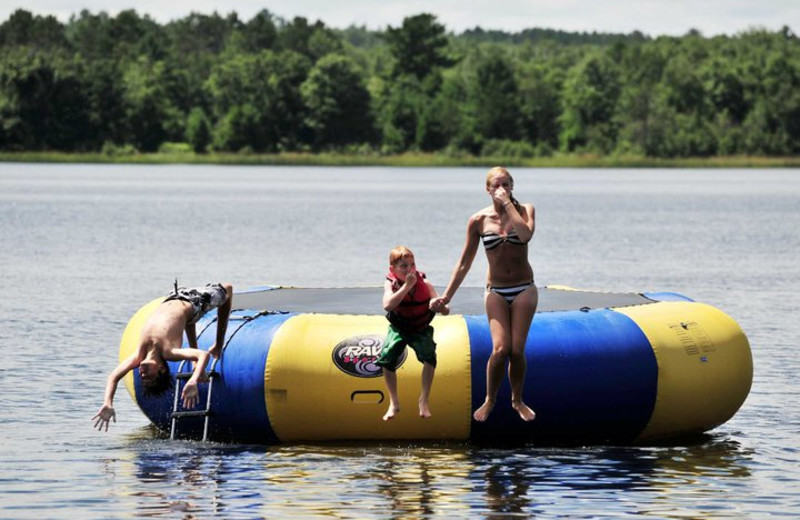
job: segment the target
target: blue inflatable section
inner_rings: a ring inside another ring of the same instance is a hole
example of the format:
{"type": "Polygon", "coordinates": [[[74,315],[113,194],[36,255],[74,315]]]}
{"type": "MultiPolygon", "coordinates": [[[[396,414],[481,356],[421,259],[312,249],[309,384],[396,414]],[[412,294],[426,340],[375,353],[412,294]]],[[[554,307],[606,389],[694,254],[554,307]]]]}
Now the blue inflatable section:
{"type": "Polygon", "coordinates": [[[690,298],[679,293],[673,292],[647,292],[642,294],[646,297],[655,301],[666,301],[681,302],[679,301],[693,302],[694,300],[690,298]]]}
{"type": "MultiPolygon", "coordinates": [[[[510,406],[511,392],[507,376],[501,385],[494,411],[485,423],[472,422],[472,436],[477,439],[523,438],[529,440],[541,438],[570,440],[578,432],[582,437],[611,438],[634,438],[642,431],[650,419],[656,400],[658,367],[652,348],[640,328],[626,316],[606,309],[537,314],[531,326],[526,347],[527,375],[523,394],[527,403],[537,414],[536,420],[525,424],[510,406]]],[[[472,391],[473,411],[484,402],[486,388],[486,364],[493,350],[486,315],[466,316],[470,339],[472,362],[472,391]]]]}
{"type": "MultiPolygon", "coordinates": [[[[257,314],[252,311],[233,311],[230,317],[226,340],[226,345],[235,337],[236,348],[227,350],[215,370],[223,374],[212,386],[211,409],[213,413],[211,424],[215,437],[273,443],[279,442],[269,422],[264,395],[264,370],[274,334],[287,319],[294,315],[289,313],[269,314],[257,314]]],[[[151,396],[144,397],[140,378],[137,370],[134,380],[137,401],[149,417],[162,419],[155,424],[162,430],[170,431],[171,425],[169,418],[173,408],[174,390],[168,391],[156,399],[151,396]]],[[[216,337],[216,316],[209,314],[198,323],[198,347],[205,351],[212,346],[216,337]]],[[[176,437],[197,437],[202,434],[204,419],[200,417],[185,417],[177,420],[176,437]]],[[[208,385],[202,384],[198,386],[200,397],[199,408],[204,409],[207,401],[208,385]]],[[[177,373],[180,362],[168,362],[172,373],[177,373]]],[[[191,370],[187,365],[183,372],[191,370]]]]}

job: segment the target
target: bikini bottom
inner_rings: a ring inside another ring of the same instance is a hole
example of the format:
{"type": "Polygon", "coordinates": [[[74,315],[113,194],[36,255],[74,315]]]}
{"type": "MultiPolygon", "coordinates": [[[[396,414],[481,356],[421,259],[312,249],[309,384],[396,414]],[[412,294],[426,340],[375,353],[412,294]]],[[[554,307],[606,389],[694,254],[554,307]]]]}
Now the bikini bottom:
{"type": "Polygon", "coordinates": [[[517,296],[532,286],[534,286],[534,282],[533,281],[526,283],[508,287],[494,287],[490,285],[487,285],[486,290],[497,294],[506,300],[507,303],[511,304],[517,296]]]}

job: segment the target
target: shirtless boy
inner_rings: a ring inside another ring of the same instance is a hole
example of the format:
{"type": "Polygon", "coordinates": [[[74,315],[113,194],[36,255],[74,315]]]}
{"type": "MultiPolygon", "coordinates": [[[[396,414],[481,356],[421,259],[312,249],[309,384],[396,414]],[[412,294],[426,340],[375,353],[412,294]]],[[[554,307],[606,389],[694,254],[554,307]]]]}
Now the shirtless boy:
{"type": "Polygon", "coordinates": [[[142,329],[137,351],[122,362],[108,375],[103,406],[92,419],[96,421],[94,426],[99,430],[108,430],[109,422],[116,419],[113,401],[118,383],[129,371],[138,368],[144,390],[149,395],[159,395],[172,386],[172,381],[166,361],[191,361],[194,365],[193,373],[185,385],[181,395],[184,408],[193,408],[198,402],[198,381],[204,372],[210,356],[219,357],[223,347],[231,307],[233,290],[230,283],[220,284],[210,284],[204,287],[191,289],[176,287],[148,318],[142,329]],[[206,312],[218,308],[218,316],[216,341],[207,352],[198,349],[195,324],[206,312]],[[182,348],[184,331],[190,348],[182,348]]]}

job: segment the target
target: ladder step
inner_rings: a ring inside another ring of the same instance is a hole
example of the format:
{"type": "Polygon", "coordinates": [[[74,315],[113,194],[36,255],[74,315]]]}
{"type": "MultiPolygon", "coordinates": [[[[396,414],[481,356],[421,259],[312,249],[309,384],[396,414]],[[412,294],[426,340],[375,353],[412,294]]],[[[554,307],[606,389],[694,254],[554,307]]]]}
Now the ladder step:
{"type": "MultiPolygon", "coordinates": [[[[191,378],[193,372],[179,372],[175,375],[177,380],[185,380],[191,378]]],[[[203,378],[209,381],[214,378],[219,377],[220,373],[216,371],[209,371],[204,374],[203,378]]]]}
{"type": "Polygon", "coordinates": [[[178,411],[172,412],[171,416],[174,420],[176,418],[191,417],[196,417],[209,416],[214,414],[209,410],[194,410],[192,411],[178,411]]]}

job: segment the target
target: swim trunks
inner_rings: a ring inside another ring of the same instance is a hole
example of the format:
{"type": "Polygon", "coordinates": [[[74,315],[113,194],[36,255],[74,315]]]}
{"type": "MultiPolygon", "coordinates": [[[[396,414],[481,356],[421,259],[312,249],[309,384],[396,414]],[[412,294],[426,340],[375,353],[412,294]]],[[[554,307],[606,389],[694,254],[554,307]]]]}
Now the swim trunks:
{"type": "Polygon", "coordinates": [[[401,333],[394,325],[390,324],[388,332],[386,336],[385,343],[376,362],[377,365],[385,368],[391,371],[396,371],[398,361],[407,345],[415,351],[417,359],[422,363],[427,362],[435,368],[437,363],[436,349],[436,345],[433,339],[433,327],[429,325],[419,332],[408,334],[401,333]]]}
{"type": "Polygon", "coordinates": [[[224,304],[227,300],[227,292],[220,283],[214,284],[209,284],[202,288],[195,288],[177,287],[177,282],[175,287],[167,296],[165,301],[178,300],[185,301],[191,304],[194,312],[192,317],[186,324],[194,324],[207,312],[224,304]]]}

